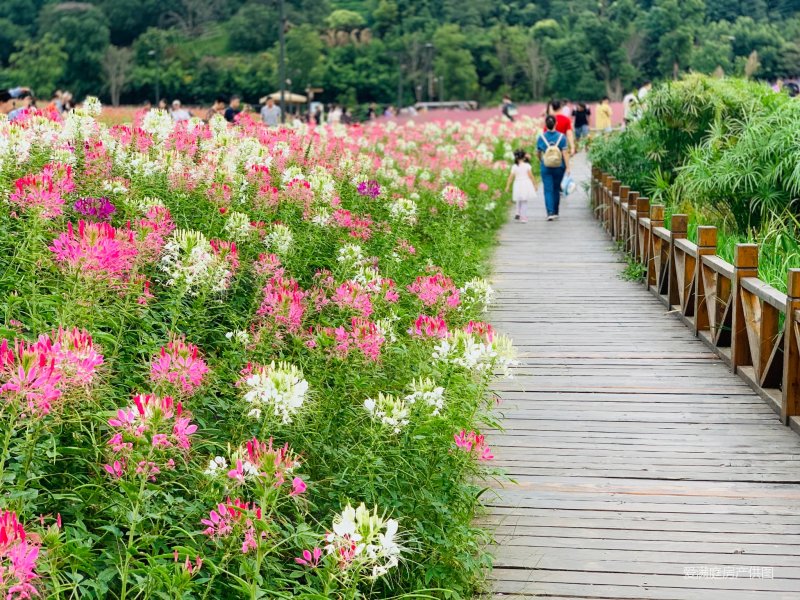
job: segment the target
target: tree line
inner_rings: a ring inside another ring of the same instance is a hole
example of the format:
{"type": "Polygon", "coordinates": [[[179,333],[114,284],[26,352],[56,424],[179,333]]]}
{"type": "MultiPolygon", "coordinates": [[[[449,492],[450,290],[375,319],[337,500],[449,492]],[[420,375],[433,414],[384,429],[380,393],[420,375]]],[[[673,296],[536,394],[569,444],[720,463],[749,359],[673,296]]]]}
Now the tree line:
{"type": "MultiPolygon", "coordinates": [[[[745,76],[769,80],[798,75],[800,56],[800,0],[543,0],[536,2],[520,0],[285,0],[287,76],[289,89],[301,93],[308,88],[322,89],[317,98],[350,106],[370,102],[406,105],[417,101],[460,100],[494,101],[507,92],[517,101],[538,100],[553,96],[594,100],[607,96],[616,100],[645,80],[673,79],[688,71],[745,76]]],[[[238,94],[251,101],[279,88],[279,0],[96,0],[89,2],[57,2],[45,0],[4,0],[0,5],[0,85],[30,85],[41,98],[59,88],[69,88],[75,95],[94,94],[112,102],[139,102],[159,96],[205,103],[220,95],[238,94]]]]}

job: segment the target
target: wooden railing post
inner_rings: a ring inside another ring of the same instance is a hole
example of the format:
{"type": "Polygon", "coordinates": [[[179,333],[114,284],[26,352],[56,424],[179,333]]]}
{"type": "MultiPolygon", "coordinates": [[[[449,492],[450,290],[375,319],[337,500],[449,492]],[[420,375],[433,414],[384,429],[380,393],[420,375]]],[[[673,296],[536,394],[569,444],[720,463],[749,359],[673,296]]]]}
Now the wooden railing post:
{"type": "Polygon", "coordinates": [[[640,219],[649,218],[650,210],[650,202],[648,198],[639,198],[637,201],[637,215],[635,221],[635,237],[637,249],[637,257],[640,263],[646,266],[649,254],[648,243],[648,232],[641,224],[640,219]]]}
{"type": "Polygon", "coordinates": [[[790,417],[800,415],[800,269],[790,269],[788,276],[786,313],[784,341],[784,358],[782,392],[783,396],[781,412],[781,420],[788,425],[790,417]]]}
{"type": "Polygon", "coordinates": [[[610,235],[613,235],[613,225],[614,203],[615,197],[618,197],[621,186],[621,181],[614,179],[612,182],[611,192],[608,201],[608,209],[605,216],[605,223],[606,229],[610,235]]]}
{"type": "Polygon", "coordinates": [[[732,319],[731,356],[732,370],[736,372],[737,367],[751,365],[752,361],[741,291],[741,279],[758,276],[758,246],[754,244],[737,244],[735,251],[734,268],[734,276],[732,294],[732,303],[733,312],[732,319]]]}
{"type": "Polygon", "coordinates": [[[688,216],[684,214],[676,214],[671,217],[671,227],[669,255],[668,286],[668,298],[670,310],[674,306],[681,304],[680,295],[681,291],[676,268],[675,253],[675,242],[679,239],[686,239],[688,230],[688,216]]]}
{"type": "Polygon", "coordinates": [[[618,241],[622,239],[622,228],[623,202],[627,204],[630,190],[629,186],[624,186],[620,186],[619,199],[619,203],[616,207],[614,218],[615,240],[618,241]]]}
{"type": "Polygon", "coordinates": [[[599,169],[593,165],[591,168],[590,193],[591,206],[593,210],[596,208],[597,202],[597,184],[599,169]]]}
{"type": "Polygon", "coordinates": [[[623,212],[622,217],[623,224],[622,228],[623,234],[623,247],[627,252],[631,253],[633,249],[631,226],[631,218],[629,212],[633,207],[634,211],[638,201],[639,193],[635,191],[631,191],[628,195],[628,201],[626,210],[623,212]]]}
{"type": "Polygon", "coordinates": [[[655,228],[663,227],[664,223],[664,205],[652,205],[650,208],[650,238],[647,267],[647,288],[649,289],[657,284],[658,278],[656,258],[655,253],[656,239],[653,232],[655,228]]]}
{"type": "MultiPolygon", "coordinates": [[[[712,226],[699,226],[697,236],[697,257],[694,278],[695,300],[694,308],[695,322],[695,335],[710,328],[709,316],[707,305],[707,292],[705,289],[705,283],[703,279],[703,256],[716,254],[718,237],[717,234],[717,228],[712,226]]],[[[712,298],[712,302],[716,302],[716,298],[712,298]]]]}

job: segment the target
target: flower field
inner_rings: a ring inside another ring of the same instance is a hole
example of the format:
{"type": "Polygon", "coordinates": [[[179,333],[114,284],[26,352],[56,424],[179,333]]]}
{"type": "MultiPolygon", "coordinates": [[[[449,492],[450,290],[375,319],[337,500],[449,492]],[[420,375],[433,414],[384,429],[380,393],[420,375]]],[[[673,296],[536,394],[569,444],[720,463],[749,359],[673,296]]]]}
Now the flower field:
{"type": "Polygon", "coordinates": [[[0,444],[0,592],[7,598],[311,598],[464,597],[474,592],[488,563],[484,534],[470,523],[480,503],[481,479],[492,475],[491,452],[479,431],[493,422],[489,382],[514,364],[511,344],[484,320],[493,292],[485,280],[487,256],[507,211],[498,194],[512,144],[535,137],[535,122],[403,125],[380,124],[364,128],[272,131],[247,120],[234,127],[221,120],[173,125],[168,115],[154,111],[127,125],[100,125],[98,104],[91,102],[61,122],[34,113],[15,123],[0,122],[0,290],[3,300],[0,339],[0,444]]]}

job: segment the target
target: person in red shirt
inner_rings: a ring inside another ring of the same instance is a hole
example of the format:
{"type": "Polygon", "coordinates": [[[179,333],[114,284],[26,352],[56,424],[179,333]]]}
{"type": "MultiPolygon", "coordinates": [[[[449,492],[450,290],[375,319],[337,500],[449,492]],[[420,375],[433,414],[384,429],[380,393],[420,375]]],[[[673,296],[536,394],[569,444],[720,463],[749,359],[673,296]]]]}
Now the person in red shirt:
{"type": "Polygon", "coordinates": [[[553,100],[551,103],[552,113],[556,120],[555,131],[556,131],[565,135],[567,139],[571,155],[575,155],[575,142],[574,131],[571,118],[561,113],[562,103],[558,100],[553,100]]]}

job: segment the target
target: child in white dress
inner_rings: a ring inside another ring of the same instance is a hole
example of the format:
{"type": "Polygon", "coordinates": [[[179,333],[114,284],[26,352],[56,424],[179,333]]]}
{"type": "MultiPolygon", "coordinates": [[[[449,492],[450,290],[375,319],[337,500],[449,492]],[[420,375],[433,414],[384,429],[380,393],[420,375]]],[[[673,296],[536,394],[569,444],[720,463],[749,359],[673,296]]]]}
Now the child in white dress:
{"type": "Polygon", "coordinates": [[[514,153],[514,164],[511,169],[506,185],[506,193],[513,182],[513,192],[512,197],[516,205],[516,212],[515,219],[523,223],[527,223],[527,212],[528,202],[533,202],[536,198],[536,189],[535,182],[527,154],[522,150],[516,150],[514,153]]]}

